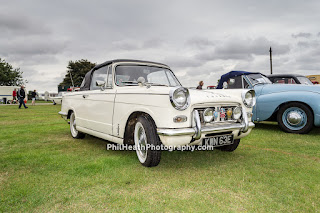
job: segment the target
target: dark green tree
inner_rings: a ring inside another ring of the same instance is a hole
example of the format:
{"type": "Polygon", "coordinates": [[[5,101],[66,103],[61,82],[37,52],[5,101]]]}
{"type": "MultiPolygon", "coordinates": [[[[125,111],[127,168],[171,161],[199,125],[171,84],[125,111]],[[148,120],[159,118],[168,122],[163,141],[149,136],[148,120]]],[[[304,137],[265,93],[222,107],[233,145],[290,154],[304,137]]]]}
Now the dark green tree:
{"type": "Polygon", "coordinates": [[[20,71],[20,68],[13,68],[12,65],[11,65],[4,60],[0,58],[0,86],[18,86],[23,84],[24,82],[23,83],[22,73],[24,73],[20,71]]]}
{"type": "Polygon", "coordinates": [[[96,64],[89,61],[85,59],[80,59],[82,60],[70,61],[67,67],[67,74],[66,74],[64,79],[63,80],[59,85],[60,86],[72,86],[72,83],[70,75],[71,72],[72,79],[75,87],[79,87],[81,84],[86,73],[92,69],[96,64]]]}

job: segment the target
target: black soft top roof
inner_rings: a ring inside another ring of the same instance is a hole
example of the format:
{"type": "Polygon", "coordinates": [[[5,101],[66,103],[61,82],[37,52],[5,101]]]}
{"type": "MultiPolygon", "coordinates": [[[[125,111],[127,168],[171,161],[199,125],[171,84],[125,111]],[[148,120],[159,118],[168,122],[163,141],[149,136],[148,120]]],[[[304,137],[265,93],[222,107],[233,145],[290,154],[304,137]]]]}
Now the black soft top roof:
{"type": "Polygon", "coordinates": [[[298,77],[305,77],[305,76],[298,74],[274,74],[266,76],[269,78],[283,78],[298,77]]]}
{"type": "Polygon", "coordinates": [[[168,68],[168,65],[156,62],[147,61],[141,60],[125,59],[116,59],[114,60],[107,61],[105,62],[97,65],[92,69],[94,70],[99,68],[113,63],[124,62],[129,62],[129,63],[131,62],[138,63],[136,62],[141,63],[151,63],[156,64],[162,66],[167,66],[168,68]]]}
{"type": "Polygon", "coordinates": [[[90,90],[90,87],[91,79],[93,71],[102,67],[106,66],[110,64],[122,62],[126,62],[131,63],[129,62],[138,63],[149,63],[156,64],[156,65],[169,67],[168,65],[160,63],[148,61],[139,60],[125,59],[116,59],[114,60],[106,61],[106,62],[96,65],[95,67],[88,72],[86,73],[85,78],[84,76],[85,81],[84,85],[80,88],[81,91],[86,90],[90,90]]]}

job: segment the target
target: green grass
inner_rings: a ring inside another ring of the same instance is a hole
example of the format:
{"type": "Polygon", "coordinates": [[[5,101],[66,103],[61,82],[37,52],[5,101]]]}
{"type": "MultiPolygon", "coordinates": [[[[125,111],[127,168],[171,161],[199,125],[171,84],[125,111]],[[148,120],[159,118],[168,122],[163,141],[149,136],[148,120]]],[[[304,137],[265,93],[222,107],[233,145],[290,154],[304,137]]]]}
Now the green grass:
{"type": "Polygon", "coordinates": [[[309,135],[295,135],[281,132],[275,123],[259,123],[251,134],[242,140],[238,149],[233,154],[218,151],[196,152],[163,152],[161,163],[155,168],[146,168],[140,165],[134,151],[107,151],[105,141],[89,136],[82,140],[75,140],[70,136],[68,124],[57,114],[61,105],[49,105],[45,106],[31,106],[27,109],[18,110],[16,106],[0,106],[0,212],[24,211],[41,212],[69,211],[76,212],[98,211],[163,212],[217,211],[228,212],[320,212],[320,128],[314,129],[309,135]]]}

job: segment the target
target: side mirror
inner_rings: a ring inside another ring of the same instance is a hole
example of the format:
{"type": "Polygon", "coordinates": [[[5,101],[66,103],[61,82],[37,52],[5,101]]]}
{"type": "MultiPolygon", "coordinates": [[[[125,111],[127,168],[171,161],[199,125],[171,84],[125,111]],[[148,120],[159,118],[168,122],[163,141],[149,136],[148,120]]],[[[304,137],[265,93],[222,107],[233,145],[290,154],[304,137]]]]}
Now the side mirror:
{"type": "Polygon", "coordinates": [[[145,83],[145,78],[144,77],[140,77],[137,79],[138,85],[142,87],[145,83]]]}
{"type": "Polygon", "coordinates": [[[103,92],[104,88],[105,90],[105,81],[97,80],[96,81],[96,86],[99,86],[103,92]]]}

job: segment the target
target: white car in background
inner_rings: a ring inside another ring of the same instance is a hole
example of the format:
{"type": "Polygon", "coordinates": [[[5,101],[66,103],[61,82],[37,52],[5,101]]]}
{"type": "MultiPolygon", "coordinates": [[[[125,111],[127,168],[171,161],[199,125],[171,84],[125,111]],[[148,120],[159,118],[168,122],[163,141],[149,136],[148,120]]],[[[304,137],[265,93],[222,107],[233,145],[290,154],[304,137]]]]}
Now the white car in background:
{"type": "Polygon", "coordinates": [[[132,60],[111,60],[96,66],[86,74],[79,92],[65,94],[62,98],[62,105],[59,114],[66,119],[70,120],[71,135],[75,138],[84,138],[85,133],[119,144],[134,145],[138,158],[142,165],[149,167],[158,165],[160,161],[161,151],[158,147],[175,147],[199,145],[215,147],[223,151],[233,151],[238,147],[240,139],[248,135],[254,126],[251,120],[253,106],[255,102],[255,95],[253,90],[231,90],[220,91],[214,90],[208,91],[190,90],[182,86],[174,74],[167,65],[153,62],[132,60]]]}
{"type": "Polygon", "coordinates": [[[67,93],[68,92],[59,92],[57,96],[55,97],[48,98],[53,102],[54,105],[58,104],[62,104],[62,99],[63,95],[67,93]]]}

